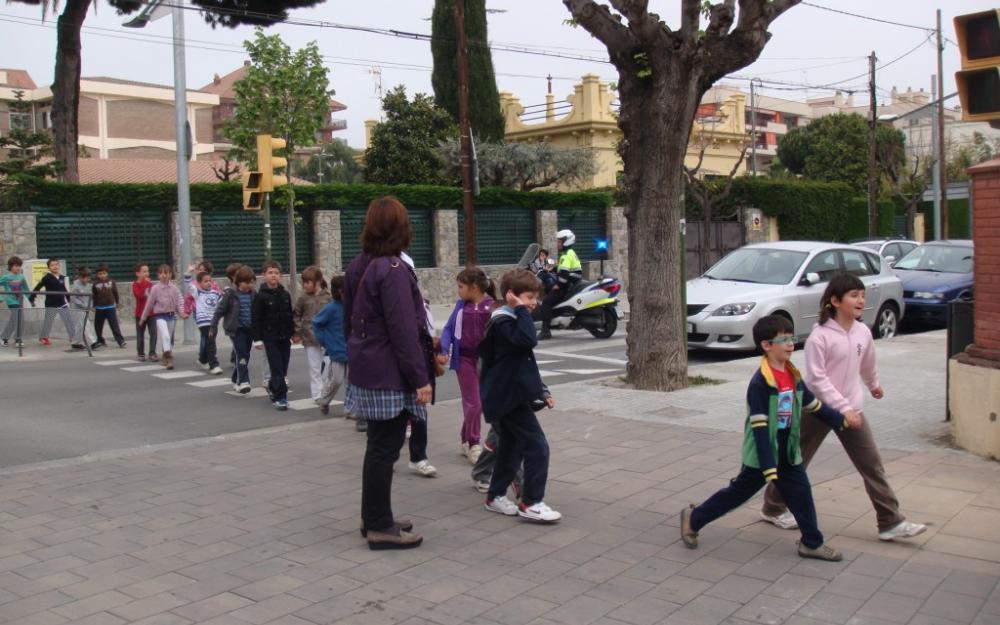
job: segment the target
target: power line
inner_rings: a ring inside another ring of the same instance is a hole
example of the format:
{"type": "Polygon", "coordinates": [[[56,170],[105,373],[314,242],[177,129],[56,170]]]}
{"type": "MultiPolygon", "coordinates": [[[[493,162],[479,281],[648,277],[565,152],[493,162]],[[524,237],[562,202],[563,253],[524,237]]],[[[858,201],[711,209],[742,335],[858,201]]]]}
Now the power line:
{"type": "Polygon", "coordinates": [[[802,5],[814,8],[848,16],[871,21],[902,27],[926,31],[935,31],[936,29],[932,28],[903,23],[885,19],[868,16],[834,8],[803,1],[802,5]]]}

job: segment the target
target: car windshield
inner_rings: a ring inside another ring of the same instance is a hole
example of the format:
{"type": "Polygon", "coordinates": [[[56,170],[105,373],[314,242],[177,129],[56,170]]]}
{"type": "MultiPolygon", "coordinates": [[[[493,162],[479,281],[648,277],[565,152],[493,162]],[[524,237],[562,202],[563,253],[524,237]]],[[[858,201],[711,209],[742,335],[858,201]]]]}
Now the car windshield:
{"type": "Polygon", "coordinates": [[[940,245],[922,245],[912,250],[895,264],[896,269],[938,272],[963,273],[970,273],[973,269],[973,248],[968,246],[940,245]]]}
{"type": "Polygon", "coordinates": [[[708,270],[703,276],[710,279],[767,284],[789,284],[808,255],[804,252],[763,248],[743,248],[731,252],[708,270]]]}
{"type": "Polygon", "coordinates": [[[863,242],[861,243],[857,243],[858,246],[864,247],[878,252],[882,244],[878,242],[863,242]]]}

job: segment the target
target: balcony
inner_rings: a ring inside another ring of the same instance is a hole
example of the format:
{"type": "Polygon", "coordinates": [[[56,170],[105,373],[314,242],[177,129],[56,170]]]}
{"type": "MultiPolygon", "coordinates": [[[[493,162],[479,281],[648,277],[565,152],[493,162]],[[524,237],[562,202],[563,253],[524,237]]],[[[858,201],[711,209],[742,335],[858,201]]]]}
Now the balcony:
{"type": "Polygon", "coordinates": [[[325,129],[333,132],[338,131],[345,130],[347,127],[347,120],[343,119],[332,119],[327,125],[325,129]]]}
{"type": "Polygon", "coordinates": [[[766,132],[769,132],[777,134],[787,134],[788,128],[786,124],[782,123],[768,122],[766,126],[766,132]]]}

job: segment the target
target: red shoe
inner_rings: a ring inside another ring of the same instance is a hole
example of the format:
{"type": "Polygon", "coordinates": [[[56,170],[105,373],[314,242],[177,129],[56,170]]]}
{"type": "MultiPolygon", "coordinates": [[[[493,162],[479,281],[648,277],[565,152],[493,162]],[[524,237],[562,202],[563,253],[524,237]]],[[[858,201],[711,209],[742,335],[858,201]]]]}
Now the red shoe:
{"type": "Polygon", "coordinates": [[[44,346],[51,346],[51,342],[49,338],[42,338],[38,341],[44,346]]]}

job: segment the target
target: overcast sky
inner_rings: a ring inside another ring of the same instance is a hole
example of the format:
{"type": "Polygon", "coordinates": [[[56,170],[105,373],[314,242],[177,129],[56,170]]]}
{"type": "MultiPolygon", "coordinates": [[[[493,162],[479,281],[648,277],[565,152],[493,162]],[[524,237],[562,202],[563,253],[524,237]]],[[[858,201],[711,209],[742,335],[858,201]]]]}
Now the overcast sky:
{"type": "MultiPolygon", "coordinates": [[[[737,75],[811,85],[839,83],[841,87],[866,90],[867,55],[874,49],[881,64],[903,57],[877,73],[878,98],[886,98],[892,86],[930,89],[930,75],[936,72],[935,50],[928,31],[876,22],[801,5],[782,15],[771,27],[772,38],[759,61],[737,75]]],[[[283,24],[270,28],[294,48],[316,39],[327,64],[335,97],[349,107],[337,115],[348,120],[348,130],[338,134],[355,147],[363,147],[363,121],[379,116],[373,68],[380,68],[382,89],[405,83],[408,92],[432,92],[430,80],[431,58],[429,42],[329,27],[283,24]]],[[[83,76],[106,76],[172,85],[173,76],[169,17],[152,23],[142,30],[122,28],[123,19],[101,0],[94,0],[97,7],[86,19],[83,36],[83,76]]],[[[585,32],[562,24],[570,15],[559,0],[489,0],[488,7],[502,12],[489,15],[489,33],[492,43],[520,45],[562,54],[607,59],[600,44],[585,32]]],[[[493,57],[499,90],[513,92],[525,106],[544,102],[546,75],[551,74],[557,99],[565,98],[582,75],[593,72],[606,80],[617,80],[613,66],[603,62],[495,51],[493,57]]],[[[38,85],[51,84],[56,43],[53,16],[42,22],[40,8],[3,2],[0,6],[0,67],[27,69],[38,85]]],[[[313,8],[294,12],[293,17],[337,24],[429,33],[433,0],[329,0],[313,8]]],[[[251,27],[210,29],[196,12],[186,12],[188,88],[198,88],[211,81],[214,73],[225,74],[243,63],[242,41],[252,36],[251,27]]],[[[813,3],[867,16],[930,28],[934,27],[936,7],[942,5],[945,38],[955,41],[952,16],[993,8],[995,0],[950,0],[938,3],[922,0],[817,0],[813,3]]],[[[954,92],[954,74],[959,64],[958,48],[946,42],[944,58],[945,93],[954,92]]],[[[650,5],[670,26],[678,23],[679,0],[650,0],[650,5]]],[[[831,93],[831,88],[812,90],[786,86],[794,90],[768,92],[775,96],[799,100],[831,93]]],[[[867,93],[855,97],[866,101],[867,93]]]]}

